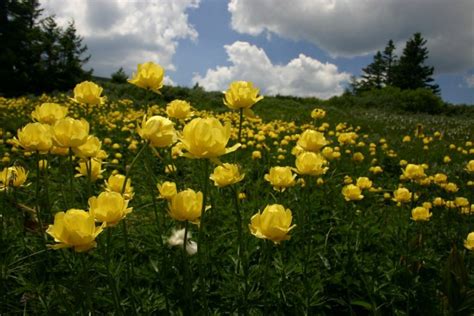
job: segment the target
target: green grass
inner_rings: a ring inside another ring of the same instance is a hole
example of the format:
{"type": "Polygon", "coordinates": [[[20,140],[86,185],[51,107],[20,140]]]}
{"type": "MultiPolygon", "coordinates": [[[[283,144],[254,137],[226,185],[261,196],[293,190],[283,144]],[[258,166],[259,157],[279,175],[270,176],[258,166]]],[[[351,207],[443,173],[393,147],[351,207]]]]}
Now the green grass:
{"type": "MultiPolygon", "coordinates": [[[[126,314],[170,314],[329,315],[444,315],[448,314],[469,315],[474,307],[473,253],[463,247],[464,239],[474,228],[472,215],[461,215],[459,208],[433,207],[431,221],[415,222],[410,219],[412,208],[439,197],[450,201],[462,196],[474,202],[473,187],[468,185],[474,178],[463,169],[474,156],[466,142],[474,140],[473,120],[466,116],[416,114],[373,108],[339,105],[321,100],[287,97],[266,97],[253,108],[263,121],[247,121],[244,125],[244,139],[250,140],[249,132],[265,131],[265,139],[222,158],[224,162],[238,161],[246,177],[234,189],[247,195],[239,204],[242,218],[243,240],[242,257],[238,257],[238,225],[232,188],[215,188],[210,180],[207,204],[213,206],[204,216],[200,237],[197,225],[189,225],[194,241],[199,239],[200,255],[183,257],[181,248],[167,246],[172,229],[183,225],[169,217],[166,202],[157,199],[156,183],[167,180],[176,182],[179,189],[203,190],[203,161],[180,158],[173,160],[177,173],[165,174],[164,169],[171,161],[162,150],[162,160],[147,148],[130,173],[136,197],[129,203],[135,210],[125,219],[128,240],[124,237],[123,224],[110,228],[110,247],[107,255],[107,231],[99,235],[96,248],[86,253],[74,253],[71,249],[55,250],[45,248],[43,233],[47,225],[52,223],[54,213],[73,207],[87,209],[87,180],[75,177],[73,193],[68,188],[70,169],[66,157],[49,155],[49,177],[36,176],[34,156],[26,157],[21,149],[13,150],[8,140],[15,135],[17,129],[31,121],[29,114],[35,105],[50,100],[68,104],[72,113],[83,113],[64,94],[51,97],[33,97],[20,101],[1,99],[0,104],[3,142],[0,147],[4,167],[14,164],[24,165],[29,171],[29,186],[0,193],[2,215],[0,253],[0,314],[126,314]],[[346,130],[356,130],[363,145],[341,146],[342,158],[330,162],[323,185],[317,185],[315,178],[305,176],[306,187],[298,185],[279,193],[263,178],[271,166],[294,166],[295,157],[290,153],[296,142],[294,138],[286,145],[280,142],[285,137],[300,133],[313,124],[318,126],[325,121],[330,126],[325,133],[332,147],[339,146],[336,135],[331,135],[339,123],[346,123],[346,130]],[[267,205],[278,203],[292,210],[296,228],[290,232],[291,239],[278,245],[254,237],[247,228],[252,216],[267,205]],[[434,184],[426,186],[400,180],[402,159],[412,163],[428,163],[427,174],[446,173],[449,181],[458,184],[459,192],[451,193],[434,184]],[[364,200],[346,203],[341,193],[345,176],[369,176],[380,192],[364,192],[364,200]],[[396,189],[400,183],[416,193],[419,199],[400,207],[382,195],[396,189]],[[310,112],[315,106],[325,109],[328,115],[320,122],[311,121],[310,112]],[[425,150],[423,140],[414,136],[417,124],[422,124],[425,135],[434,138],[425,150]],[[28,210],[39,205],[45,227],[41,228],[28,210]],[[264,157],[260,160],[251,160],[251,154],[259,143],[264,157]],[[362,163],[354,163],[351,154],[358,151],[366,157],[362,163]],[[370,174],[369,167],[379,165],[385,171],[378,175],[370,174]],[[369,143],[377,144],[375,155],[370,154],[369,143]],[[35,198],[36,181],[40,181],[39,198],[35,198]],[[404,135],[412,136],[412,142],[402,143],[404,135]],[[452,162],[444,163],[444,156],[449,156],[452,162]],[[243,258],[243,267],[238,267],[239,258],[243,258]],[[438,130],[442,138],[433,136],[438,130]],[[382,148],[384,138],[388,148],[382,148]],[[270,130],[278,135],[273,139],[270,130]]],[[[164,87],[161,96],[127,85],[115,85],[104,81],[104,91],[109,100],[105,106],[87,117],[91,125],[91,132],[101,139],[112,139],[102,147],[110,155],[105,166],[104,180],[115,170],[124,174],[138,151],[127,148],[131,140],[141,141],[134,128],[141,123],[141,117],[154,103],[159,107],[153,113],[162,115],[167,102],[177,98],[187,100],[198,110],[210,111],[221,118],[230,112],[222,103],[222,94],[194,89],[164,87]],[[122,155],[117,164],[111,163],[117,153],[122,155]],[[119,149],[112,148],[113,143],[121,144],[119,149]],[[130,102],[118,102],[126,97],[130,102]]],[[[91,189],[95,196],[103,190],[103,180],[98,180],[91,189]]],[[[238,125],[238,115],[232,117],[235,133],[238,125]]],[[[54,244],[49,236],[46,244],[54,244]]]]}

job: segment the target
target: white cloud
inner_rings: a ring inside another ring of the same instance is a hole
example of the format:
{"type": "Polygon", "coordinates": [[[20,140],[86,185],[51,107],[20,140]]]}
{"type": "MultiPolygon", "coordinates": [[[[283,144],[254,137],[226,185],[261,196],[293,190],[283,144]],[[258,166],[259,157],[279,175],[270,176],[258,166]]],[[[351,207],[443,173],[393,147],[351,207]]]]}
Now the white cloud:
{"type": "Polygon", "coordinates": [[[465,77],[465,81],[468,87],[470,88],[474,88],[474,74],[472,75],[470,75],[465,77]]]}
{"type": "Polygon", "coordinates": [[[232,66],[219,66],[214,69],[208,69],[204,77],[198,74],[193,77],[193,83],[197,82],[207,90],[225,91],[232,81],[239,80],[251,81],[259,88],[263,94],[272,95],[277,95],[313,96],[325,99],[342,93],[344,89],[342,84],[350,79],[349,73],[339,72],[336,65],[328,63],[322,63],[317,60],[301,54],[286,65],[273,65],[264,50],[248,43],[239,41],[224,46],[232,66]]]}
{"type": "Polygon", "coordinates": [[[56,20],[59,25],[65,25],[73,18],[78,32],[84,39],[83,43],[87,45],[91,58],[87,65],[95,69],[95,74],[102,75],[109,75],[121,66],[130,74],[135,70],[138,63],[149,61],[159,62],[166,70],[175,70],[172,60],[178,45],[178,40],[187,38],[193,40],[197,39],[198,33],[188,22],[187,9],[198,8],[200,0],[152,0],[148,1],[132,0],[128,1],[120,0],[40,0],[41,7],[45,9],[44,15],[56,15],[56,20]]]}
{"type": "Polygon", "coordinates": [[[474,9],[474,0],[370,0],[358,1],[336,0],[298,0],[286,1],[264,0],[230,0],[228,8],[232,15],[231,25],[236,31],[253,35],[273,33],[289,39],[310,41],[334,56],[354,56],[367,54],[384,48],[389,39],[394,40],[400,48],[405,42],[414,32],[421,32],[423,37],[428,41],[427,45],[430,52],[429,64],[434,65],[437,73],[462,71],[474,67],[474,21],[472,13],[474,9]]]}

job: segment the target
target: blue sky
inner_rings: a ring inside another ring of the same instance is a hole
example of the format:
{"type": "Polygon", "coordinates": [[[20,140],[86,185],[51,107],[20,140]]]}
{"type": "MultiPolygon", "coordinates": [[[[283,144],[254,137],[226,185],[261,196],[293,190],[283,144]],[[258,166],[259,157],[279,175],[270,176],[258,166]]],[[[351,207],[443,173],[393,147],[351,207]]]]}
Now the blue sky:
{"type": "Polygon", "coordinates": [[[406,40],[415,32],[420,31],[428,41],[430,61],[436,68],[435,80],[440,85],[443,98],[452,103],[474,103],[474,22],[472,18],[474,2],[465,0],[374,0],[349,2],[336,0],[228,0],[153,0],[147,1],[129,0],[41,0],[48,14],[55,14],[61,25],[74,18],[79,33],[83,36],[91,55],[90,65],[97,75],[108,76],[122,65],[128,74],[132,73],[138,63],[151,60],[164,65],[171,83],[189,87],[197,82],[207,90],[224,90],[232,80],[251,80],[260,88],[263,94],[286,94],[327,98],[342,93],[351,75],[360,75],[362,67],[370,63],[375,50],[382,50],[389,39],[395,39],[399,55],[406,40]]]}

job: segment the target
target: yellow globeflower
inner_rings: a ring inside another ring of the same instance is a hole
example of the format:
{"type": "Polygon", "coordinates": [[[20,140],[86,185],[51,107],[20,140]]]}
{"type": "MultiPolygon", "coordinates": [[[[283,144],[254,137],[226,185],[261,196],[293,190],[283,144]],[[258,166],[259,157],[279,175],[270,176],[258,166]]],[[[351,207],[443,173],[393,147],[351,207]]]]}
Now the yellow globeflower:
{"type": "Polygon", "coordinates": [[[412,197],[412,193],[406,188],[399,188],[393,192],[394,197],[393,200],[394,201],[398,203],[405,203],[411,201],[412,197]]]}
{"type": "MultiPolygon", "coordinates": [[[[91,165],[90,170],[91,168],[90,175],[91,181],[94,182],[98,179],[102,178],[102,174],[105,170],[101,170],[102,162],[100,159],[91,159],[90,162],[91,165]]],[[[81,161],[76,169],[79,173],[75,175],[75,177],[79,177],[83,176],[87,178],[89,177],[87,167],[88,161],[81,161]]]]}
{"type": "Polygon", "coordinates": [[[432,215],[432,213],[426,208],[421,206],[413,209],[412,210],[412,215],[411,219],[415,221],[428,221],[432,215]]]}
{"type": "Polygon", "coordinates": [[[239,143],[229,148],[225,148],[231,135],[231,129],[230,122],[223,126],[218,119],[210,117],[211,118],[195,118],[184,127],[181,140],[183,147],[187,152],[183,155],[190,158],[216,158],[220,156],[236,150],[240,145],[239,143]]]}
{"type": "Polygon", "coordinates": [[[115,225],[128,214],[132,212],[132,208],[128,208],[128,200],[125,200],[121,194],[116,192],[102,192],[96,197],[94,196],[88,199],[89,209],[91,213],[93,213],[97,221],[100,222],[106,223],[106,226],[113,226],[115,225]]]}
{"type": "Polygon", "coordinates": [[[326,166],[328,163],[321,154],[317,154],[313,152],[304,152],[297,156],[295,163],[298,173],[304,175],[318,176],[326,173],[328,169],[326,166]]]}
{"type": "Polygon", "coordinates": [[[169,206],[169,215],[174,219],[180,221],[188,221],[192,222],[196,224],[199,223],[202,212],[203,198],[202,192],[196,192],[192,189],[188,189],[178,193],[172,197],[169,206]]]}
{"type": "Polygon", "coordinates": [[[53,135],[51,128],[49,125],[35,122],[37,123],[30,123],[26,125],[22,128],[18,130],[18,138],[16,141],[20,146],[29,151],[35,151],[46,152],[51,149],[53,143],[52,139],[53,135]]]}
{"type": "Polygon", "coordinates": [[[468,173],[473,174],[474,174],[474,160],[470,160],[467,164],[465,169],[468,173]]]}
{"type": "Polygon", "coordinates": [[[464,243],[465,248],[469,250],[474,251],[474,232],[470,232],[467,237],[464,243]]]}
{"type": "Polygon", "coordinates": [[[67,117],[56,121],[53,127],[53,140],[55,145],[59,147],[77,147],[82,145],[86,142],[89,135],[89,124],[86,120],[82,119],[79,120],[67,117]]]}
{"type": "Polygon", "coordinates": [[[269,182],[270,182],[274,189],[278,191],[284,191],[287,187],[291,187],[296,185],[296,180],[295,182],[296,175],[293,175],[292,171],[290,167],[285,167],[278,166],[270,168],[270,169],[268,174],[265,174],[264,179],[269,182]]]}
{"type": "Polygon", "coordinates": [[[356,181],[356,186],[357,186],[361,189],[370,189],[372,186],[372,181],[367,177],[358,177],[356,181]]]}
{"type": "Polygon", "coordinates": [[[225,93],[224,99],[223,101],[225,105],[231,109],[236,110],[243,109],[245,114],[252,115],[252,113],[250,109],[254,104],[263,99],[263,96],[257,96],[259,93],[259,89],[254,87],[252,82],[242,81],[235,81],[230,84],[228,89],[225,93]]]}
{"type": "Polygon", "coordinates": [[[289,232],[297,226],[292,224],[292,214],[291,210],[287,209],[282,205],[278,204],[274,204],[272,205],[267,205],[261,214],[260,212],[252,216],[249,226],[250,231],[255,237],[263,239],[268,239],[277,244],[284,240],[289,240],[290,238],[289,232]]]}
{"type": "Polygon", "coordinates": [[[157,186],[159,193],[160,193],[159,198],[170,200],[173,196],[177,194],[177,190],[176,183],[168,181],[166,181],[162,183],[158,183],[157,186]]]}
{"type": "Polygon", "coordinates": [[[76,155],[81,158],[92,158],[97,157],[101,149],[101,142],[97,137],[90,135],[89,135],[85,143],[77,147],[74,147],[73,150],[76,155]]]}
{"type": "Polygon", "coordinates": [[[35,110],[31,114],[32,118],[36,121],[47,124],[52,125],[58,120],[66,117],[68,110],[67,108],[56,103],[44,103],[39,106],[36,106],[35,110]]]}
{"type": "Polygon", "coordinates": [[[164,74],[165,72],[163,68],[158,64],[151,62],[147,62],[142,64],[138,64],[137,68],[137,72],[133,74],[133,78],[128,80],[128,82],[137,86],[145,89],[149,89],[155,92],[159,92],[163,85],[164,74]]]}
{"type": "Polygon", "coordinates": [[[422,165],[410,164],[409,163],[403,171],[403,176],[408,179],[413,180],[417,180],[426,177],[426,175],[424,169],[422,165]]]}
{"type": "Polygon", "coordinates": [[[104,99],[101,95],[103,88],[93,82],[89,81],[85,81],[76,85],[74,89],[74,96],[73,100],[80,103],[91,105],[98,105],[104,103],[104,99]]]}
{"type": "Polygon", "coordinates": [[[121,193],[122,195],[122,189],[123,191],[124,198],[128,200],[133,198],[134,192],[133,193],[133,188],[131,185],[131,180],[129,177],[127,180],[124,191],[123,189],[125,178],[125,176],[121,174],[114,174],[116,175],[111,175],[108,179],[105,184],[106,186],[106,191],[113,192],[121,193]]]}
{"type": "Polygon", "coordinates": [[[347,133],[343,133],[339,134],[338,139],[339,144],[342,145],[348,145],[355,144],[356,140],[358,137],[358,135],[354,132],[345,132],[347,133]]]}
{"type": "Polygon", "coordinates": [[[14,166],[12,167],[4,168],[0,173],[0,191],[2,191],[8,188],[9,187],[19,187],[23,185],[26,181],[27,180],[28,172],[22,167],[18,166],[14,166]]]}
{"type": "Polygon", "coordinates": [[[98,227],[95,226],[94,214],[78,209],[69,209],[68,211],[55,213],[54,224],[48,226],[47,233],[54,238],[55,242],[60,243],[50,246],[54,249],[73,247],[76,252],[84,252],[96,246],[95,238],[102,232],[105,223],[98,227]]]}
{"type": "Polygon", "coordinates": [[[143,119],[141,128],[137,128],[138,133],[142,139],[150,141],[150,143],[153,147],[157,147],[161,148],[170,146],[177,141],[177,137],[176,132],[173,125],[174,125],[172,121],[164,117],[160,116],[153,116],[148,119],[147,120],[146,115],[143,119]]]}
{"type": "Polygon", "coordinates": [[[262,157],[262,155],[260,151],[256,150],[257,151],[253,151],[252,154],[252,159],[254,160],[263,158],[262,157]]]}
{"type": "Polygon", "coordinates": [[[312,110],[311,114],[311,118],[316,119],[321,119],[325,117],[326,115],[326,111],[323,111],[325,110],[318,108],[316,108],[312,110]]]}
{"type": "Polygon", "coordinates": [[[346,201],[355,201],[363,199],[365,197],[361,194],[361,190],[358,186],[351,184],[344,186],[342,190],[342,193],[346,201]]]}
{"type": "Polygon", "coordinates": [[[240,173],[239,166],[234,164],[225,163],[219,166],[214,169],[214,172],[210,175],[210,179],[214,181],[215,186],[222,187],[237,183],[243,179],[245,175],[240,173]]]}
{"type": "Polygon", "coordinates": [[[179,119],[184,119],[191,115],[191,107],[190,103],[183,100],[174,100],[171,102],[167,104],[166,111],[168,117],[179,119]]]}
{"type": "Polygon", "coordinates": [[[314,130],[308,129],[302,133],[297,143],[297,145],[305,150],[305,151],[318,152],[325,146],[328,144],[328,143],[323,133],[314,130]]]}

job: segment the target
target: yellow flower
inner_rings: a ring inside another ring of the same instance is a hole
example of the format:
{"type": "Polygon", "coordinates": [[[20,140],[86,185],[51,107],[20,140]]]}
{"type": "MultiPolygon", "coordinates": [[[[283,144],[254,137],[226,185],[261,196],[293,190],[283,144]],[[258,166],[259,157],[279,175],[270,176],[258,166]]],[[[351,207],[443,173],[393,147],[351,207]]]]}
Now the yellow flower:
{"type": "Polygon", "coordinates": [[[297,145],[305,150],[305,151],[318,152],[325,146],[328,144],[328,143],[323,133],[314,130],[308,129],[302,133],[297,143],[297,145]]]}
{"type": "Polygon", "coordinates": [[[231,127],[229,122],[224,127],[217,118],[210,118],[195,118],[184,127],[181,140],[183,147],[188,152],[183,155],[189,158],[216,158],[220,156],[236,150],[240,145],[239,143],[229,148],[225,148],[228,142],[231,134],[231,127]]]}
{"type": "Polygon", "coordinates": [[[451,162],[451,158],[448,156],[444,156],[443,160],[444,164],[445,162],[446,164],[451,162]]]}
{"type": "Polygon", "coordinates": [[[474,249],[474,232],[470,232],[467,237],[465,241],[464,240],[464,245],[466,249],[473,251],[474,249]]]}
{"type": "Polygon", "coordinates": [[[354,201],[363,199],[365,197],[361,194],[361,190],[358,186],[351,184],[344,186],[342,190],[342,193],[346,201],[354,201]]]}
{"type": "Polygon", "coordinates": [[[313,152],[304,152],[297,156],[295,163],[298,173],[305,175],[318,176],[326,173],[328,169],[326,166],[328,163],[321,154],[317,154],[313,152]]]}
{"type": "Polygon", "coordinates": [[[101,192],[97,197],[93,196],[88,201],[90,211],[95,217],[98,222],[106,223],[106,226],[113,226],[115,225],[128,214],[132,212],[132,208],[128,208],[128,200],[125,200],[121,194],[116,192],[101,192]]]}
{"type": "Polygon", "coordinates": [[[245,114],[248,115],[253,116],[250,109],[254,104],[263,99],[263,96],[257,96],[259,93],[259,89],[254,87],[253,83],[244,81],[235,81],[230,84],[228,89],[225,93],[224,99],[223,101],[226,106],[234,110],[243,109],[245,114]]]}
{"type": "MultiPolygon", "coordinates": [[[[90,175],[91,179],[89,179],[93,182],[94,182],[98,179],[102,178],[102,174],[105,170],[101,170],[102,162],[100,159],[92,159],[90,160],[91,168],[90,175]]],[[[89,175],[88,176],[87,164],[89,164],[89,162],[83,161],[81,161],[76,169],[79,173],[75,175],[75,177],[79,177],[84,176],[88,179],[89,175]]]]}
{"type": "Polygon", "coordinates": [[[106,186],[106,191],[113,192],[121,193],[122,195],[122,189],[123,191],[124,198],[128,200],[133,198],[134,192],[133,193],[133,188],[131,185],[131,180],[129,177],[127,180],[124,191],[123,189],[125,178],[125,176],[121,174],[114,174],[116,175],[111,175],[108,179],[105,184],[106,186]]]}
{"type": "Polygon", "coordinates": [[[73,150],[76,155],[81,158],[92,158],[96,157],[101,149],[101,142],[97,137],[90,135],[87,138],[85,143],[77,147],[74,147],[73,150]]]}
{"type": "Polygon", "coordinates": [[[145,115],[143,119],[141,128],[137,128],[138,133],[142,139],[150,141],[150,143],[152,146],[161,148],[170,146],[177,141],[177,137],[176,132],[173,125],[174,125],[172,121],[164,117],[160,116],[153,116],[148,119],[147,120],[145,115]]]}
{"type": "Polygon", "coordinates": [[[52,125],[58,120],[66,117],[68,110],[67,108],[56,103],[44,103],[39,106],[36,106],[35,110],[31,114],[32,118],[36,121],[46,124],[52,125]]]}
{"type": "Polygon", "coordinates": [[[196,224],[199,223],[202,212],[203,198],[202,192],[196,192],[192,189],[188,189],[178,193],[172,197],[169,203],[169,215],[174,219],[180,221],[188,221],[192,222],[196,224]]]}
{"type": "Polygon", "coordinates": [[[372,181],[367,177],[359,177],[356,181],[356,185],[361,189],[370,189],[372,186],[372,181]]]}
{"type": "Polygon", "coordinates": [[[361,162],[363,161],[365,157],[364,156],[361,152],[357,152],[353,154],[352,160],[356,162],[361,162]]]}
{"type": "Polygon", "coordinates": [[[159,197],[160,198],[164,199],[169,200],[175,195],[177,194],[177,190],[176,183],[168,181],[165,181],[165,182],[157,184],[157,188],[160,194],[159,197]]]}
{"type": "Polygon", "coordinates": [[[133,74],[133,78],[128,80],[128,82],[137,86],[145,89],[149,89],[155,92],[159,92],[163,85],[164,69],[158,64],[151,62],[147,62],[142,64],[138,64],[137,68],[137,72],[133,74]]]}
{"type": "Polygon", "coordinates": [[[183,100],[174,100],[171,102],[167,104],[166,111],[168,117],[179,119],[184,119],[191,115],[191,105],[187,102],[183,100]]]}
{"type": "Polygon", "coordinates": [[[338,139],[338,143],[339,141],[340,145],[344,145],[355,144],[355,142],[358,137],[358,135],[354,132],[345,132],[347,133],[343,133],[339,134],[338,139]]]}
{"type": "Polygon", "coordinates": [[[225,163],[219,166],[214,169],[214,172],[210,175],[210,179],[214,181],[215,186],[223,187],[240,182],[244,178],[245,174],[240,174],[239,166],[235,164],[225,163]]]}
{"type": "Polygon", "coordinates": [[[463,197],[456,197],[454,201],[454,202],[457,207],[465,207],[469,206],[469,200],[467,198],[463,197]]]}
{"type": "Polygon", "coordinates": [[[393,201],[400,203],[405,203],[411,201],[412,197],[412,193],[406,188],[398,188],[398,189],[394,191],[393,195],[394,195],[393,201]]]}
{"type": "Polygon", "coordinates": [[[465,169],[468,173],[473,174],[474,174],[474,160],[470,160],[466,165],[466,168],[465,169]]]}
{"type": "Polygon", "coordinates": [[[94,214],[78,209],[70,209],[65,212],[59,212],[55,214],[54,224],[48,226],[47,233],[54,238],[55,242],[60,243],[50,246],[54,249],[57,249],[69,247],[74,247],[75,252],[83,252],[95,247],[96,245],[95,239],[103,230],[105,223],[98,227],[95,226],[94,214]]]}
{"type": "Polygon", "coordinates": [[[51,148],[53,144],[52,139],[53,134],[50,126],[46,124],[39,123],[30,123],[26,125],[21,129],[18,130],[18,136],[17,143],[26,150],[31,151],[47,152],[51,148]]]}
{"type": "Polygon", "coordinates": [[[421,165],[412,164],[408,164],[404,170],[403,171],[403,176],[408,179],[413,180],[417,180],[426,177],[423,166],[421,165]]]}
{"type": "Polygon", "coordinates": [[[406,143],[407,142],[411,142],[411,137],[408,135],[407,135],[403,137],[402,142],[406,143]]]}
{"type": "Polygon", "coordinates": [[[270,169],[268,174],[265,174],[264,179],[271,183],[271,184],[275,190],[283,192],[287,187],[291,187],[296,185],[296,180],[295,182],[296,175],[293,175],[292,171],[290,167],[285,167],[278,166],[270,168],[270,169]]]}
{"type": "Polygon", "coordinates": [[[444,199],[440,197],[436,197],[433,201],[433,205],[436,206],[441,206],[445,205],[445,201],[444,199]]]}
{"type": "Polygon", "coordinates": [[[74,96],[73,100],[80,103],[91,105],[98,105],[104,103],[104,99],[101,95],[103,88],[93,82],[89,81],[85,81],[76,85],[74,89],[74,96]]]}
{"type": "Polygon", "coordinates": [[[83,119],[79,120],[68,117],[56,121],[53,127],[53,140],[56,146],[61,147],[76,147],[80,146],[86,142],[89,135],[89,123],[83,119]]]}
{"type": "Polygon", "coordinates": [[[326,112],[322,109],[318,108],[316,108],[312,110],[311,114],[311,118],[316,119],[321,119],[325,117],[326,116],[326,112]]]}
{"type": "Polygon", "coordinates": [[[0,191],[2,191],[8,188],[9,187],[19,187],[23,185],[26,181],[27,179],[28,173],[23,167],[19,166],[15,166],[11,167],[5,168],[0,172],[0,191]]]}
{"type": "Polygon", "coordinates": [[[285,209],[284,205],[276,204],[271,205],[267,205],[261,214],[260,212],[252,216],[249,226],[250,231],[255,237],[263,239],[268,239],[277,244],[284,240],[290,240],[289,232],[297,226],[292,224],[292,213],[290,209],[285,209]]]}
{"type": "Polygon", "coordinates": [[[253,151],[252,154],[252,159],[254,160],[263,158],[262,157],[262,156],[261,152],[257,150],[258,151],[253,151]]]}
{"type": "Polygon", "coordinates": [[[413,209],[412,210],[412,215],[411,219],[415,221],[428,221],[432,215],[432,213],[426,208],[421,206],[413,209]]]}
{"type": "Polygon", "coordinates": [[[445,183],[447,182],[447,175],[446,175],[442,173],[438,173],[434,175],[433,180],[434,182],[438,184],[445,183]]]}

